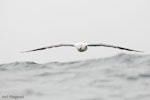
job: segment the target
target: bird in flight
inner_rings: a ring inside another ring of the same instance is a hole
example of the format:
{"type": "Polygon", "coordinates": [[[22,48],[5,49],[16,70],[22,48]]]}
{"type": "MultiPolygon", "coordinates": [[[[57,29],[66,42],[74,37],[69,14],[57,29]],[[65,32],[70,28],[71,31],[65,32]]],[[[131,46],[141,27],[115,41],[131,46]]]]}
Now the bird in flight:
{"type": "Polygon", "coordinates": [[[61,44],[53,45],[45,47],[35,49],[27,51],[23,51],[26,52],[30,52],[37,51],[41,50],[48,49],[56,47],[64,47],[62,46],[67,47],[75,47],[79,52],[83,52],[87,50],[89,46],[90,47],[96,47],[100,46],[105,47],[109,47],[123,50],[132,51],[137,52],[141,52],[143,51],[139,51],[131,49],[118,46],[111,45],[107,44],[100,43],[92,44],[88,44],[80,42],[81,43],[73,44],[61,44]]]}

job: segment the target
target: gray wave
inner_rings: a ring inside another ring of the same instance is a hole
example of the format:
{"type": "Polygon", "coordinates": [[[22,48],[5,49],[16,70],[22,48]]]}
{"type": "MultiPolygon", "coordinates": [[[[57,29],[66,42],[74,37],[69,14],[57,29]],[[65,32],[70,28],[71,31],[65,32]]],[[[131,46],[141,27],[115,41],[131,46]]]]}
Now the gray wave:
{"type": "Polygon", "coordinates": [[[4,64],[0,64],[0,96],[10,95],[17,96],[24,96],[24,100],[42,100],[40,99],[49,100],[149,100],[150,98],[150,55],[123,54],[119,54],[114,56],[105,58],[90,59],[86,60],[69,62],[51,62],[43,64],[32,62],[16,62],[4,64]]]}

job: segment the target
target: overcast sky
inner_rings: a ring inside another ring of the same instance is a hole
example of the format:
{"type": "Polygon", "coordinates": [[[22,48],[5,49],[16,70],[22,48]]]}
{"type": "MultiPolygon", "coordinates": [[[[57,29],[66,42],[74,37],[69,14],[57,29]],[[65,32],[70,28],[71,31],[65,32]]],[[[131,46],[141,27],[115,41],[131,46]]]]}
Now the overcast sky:
{"type": "Polygon", "coordinates": [[[142,50],[149,53],[150,47],[150,0],[0,0],[0,63],[4,63],[16,61],[35,61],[41,63],[49,62],[54,61],[65,61],[80,60],[92,58],[97,58],[109,56],[123,52],[128,53],[131,52],[124,51],[108,48],[98,47],[100,48],[90,48],[84,53],[77,52],[77,50],[73,48],[65,47],[57,48],[29,53],[19,53],[22,51],[28,50],[50,45],[62,43],[75,43],[79,42],[92,43],[105,43],[110,44],[127,47],[133,49],[142,50]]]}

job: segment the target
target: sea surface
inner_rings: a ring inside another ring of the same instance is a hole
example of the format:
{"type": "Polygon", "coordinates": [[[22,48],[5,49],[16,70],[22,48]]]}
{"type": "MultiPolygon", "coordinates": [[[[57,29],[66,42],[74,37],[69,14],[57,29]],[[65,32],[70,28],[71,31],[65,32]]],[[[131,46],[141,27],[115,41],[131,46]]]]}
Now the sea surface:
{"type": "Polygon", "coordinates": [[[63,62],[51,62],[43,64],[40,64],[32,62],[16,62],[5,64],[0,65],[0,100],[150,100],[150,55],[123,54],[119,54],[114,56],[105,58],[92,59],[79,61],[67,62],[61,63],[63,62]]]}

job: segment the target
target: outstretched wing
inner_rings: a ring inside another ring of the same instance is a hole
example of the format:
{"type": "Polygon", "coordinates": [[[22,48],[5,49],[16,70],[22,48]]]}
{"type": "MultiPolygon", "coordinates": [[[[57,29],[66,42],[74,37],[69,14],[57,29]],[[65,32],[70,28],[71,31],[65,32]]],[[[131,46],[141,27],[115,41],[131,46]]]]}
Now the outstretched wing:
{"type": "Polygon", "coordinates": [[[133,51],[137,52],[141,52],[143,51],[139,51],[131,49],[118,46],[111,45],[107,44],[99,43],[101,44],[88,44],[88,46],[101,46],[108,47],[117,48],[122,50],[133,51]]]}
{"type": "Polygon", "coordinates": [[[44,47],[31,50],[22,52],[22,53],[27,52],[29,52],[41,50],[48,49],[56,47],[67,46],[71,46],[71,47],[75,45],[72,44],[59,44],[55,45],[44,47]]]}

